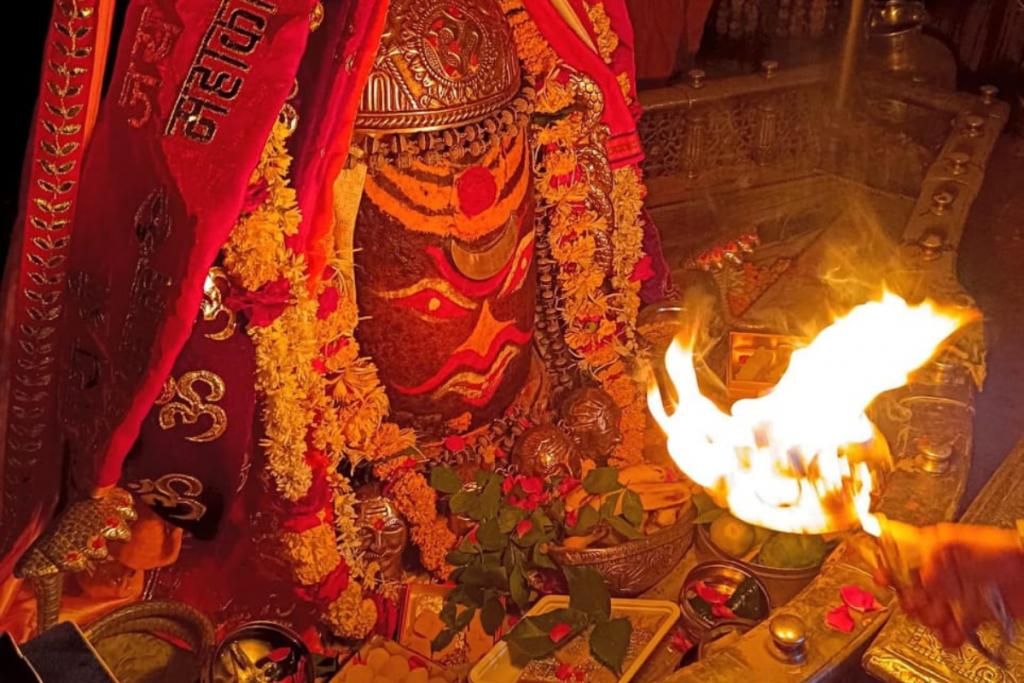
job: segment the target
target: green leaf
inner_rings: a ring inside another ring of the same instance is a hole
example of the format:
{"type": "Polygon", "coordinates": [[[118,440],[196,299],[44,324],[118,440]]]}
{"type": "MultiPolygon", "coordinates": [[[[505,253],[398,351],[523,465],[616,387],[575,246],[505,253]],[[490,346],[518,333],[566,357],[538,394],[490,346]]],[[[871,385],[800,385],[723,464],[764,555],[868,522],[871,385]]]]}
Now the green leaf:
{"type": "Polygon", "coordinates": [[[513,600],[521,609],[525,609],[529,603],[530,591],[527,585],[525,576],[521,568],[516,566],[510,575],[509,582],[510,594],[513,600]]]}
{"type": "Polygon", "coordinates": [[[600,574],[593,568],[584,566],[576,567],[567,566],[563,569],[568,585],[570,596],[570,608],[601,619],[608,619],[611,614],[611,596],[600,574]]]}
{"type": "Polygon", "coordinates": [[[465,629],[471,623],[477,612],[477,607],[467,607],[458,613],[455,619],[455,629],[457,632],[465,629]]]}
{"type": "Polygon", "coordinates": [[[696,494],[691,498],[698,514],[699,515],[712,510],[722,510],[707,493],[702,491],[702,492],[696,494]]]}
{"type": "Polygon", "coordinates": [[[513,663],[517,665],[525,661],[539,659],[547,656],[579,634],[588,624],[587,615],[570,608],[564,608],[533,617],[521,619],[505,638],[509,645],[513,663]],[[550,638],[550,630],[559,624],[567,624],[570,628],[569,634],[557,643],[550,638]]]}
{"type": "Polygon", "coordinates": [[[538,507],[531,516],[534,526],[544,531],[550,530],[554,525],[550,518],[540,509],[538,507]]]}
{"type": "Polygon", "coordinates": [[[617,674],[621,673],[628,649],[633,626],[627,617],[597,623],[590,637],[590,649],[596,660],[617,674]]]}
{"type": "Polygon", "coordinates": [[[571,535],[578,536],[586,535],[597,525],[600,520],[598,511],[588,505],[579,509],[578,514],[577,522],[576,526],[571,529],[571,535]]]}
{"type": "Polygon", "coordinates": [[[623,493],[618,493],[607,497],[601,505],[599,513],[602,520],[615,516],[615,511],[618,505],[618,501],[622,497],[623,493]]]}
{"type": "Polygon", "coordinates": [[[639,530],[620,517],[609,517],[606,521],[614,530],[626,538],[632,540],[645,537],[639,530]]]}
{"type": "Polygon", "coordinates": [[[462,480],[454,470],[450,468],[442,466],[436,466],[431,469],[430,476],[430,486],[441,493],[450,494],[455,494],[461,491],[463,486],[462,480]]]}
{"type": "Polygon", "coordinates": [[[582,485],[586,492],[592,494],[601,494],[613,491],[621,488],[618,482],[618,471],[612,467],[601,467],[590,471],[584,479],[582,485]]]}
{"type": "Polygon", "coordinates": [[[459,550],[455,550],[448,553],[445,560],[450,564],[457,566],[464,566],[468,565],[476,559],[476,554],[464,552],[459,550]]]}
{"type": "Polygon", "coordinates": [[[510,534],[515,530],[519,523],[529,516],[529,512],[523,509],[508,505],[510,506],[503,506],[499,512],[498,519],[499,530],[505,534],[510,534]]]}
{"type": "Polygon", "coordinates": [[[476,537],[484,551],[494,551],[503,550],[508,544],[508,537],[500,531],[497,519],[493,518],[482,523],[477,530],[476,537]]]}
{"type": "Polygon", "coordinates": [[[479,508],[479,494],[474,491],[460,491],[452,496],[449,502],[449,508],[453,514],[465,515],[475,519],[477,518],[477,512],[479,508]]]}
{"type": "Polygon", "coordinates": [[[441,631],[431,642],[431,652],[438,652],[443,650],[450,645],[450,644],[458,633],[454,629],[448,628],[441,631]]]}
{"type": "Polygon", "coordinates": [[[499,551],[491,551],[480,554],[481,566],[487,568],[491,568],[502,567],[502,553],[499,551]]]}
{"type": "Polygon", "coordinates": [[[719,508],[713,508],[698,515],[694,522],[696,525],[708,524],[712,523],[727,512],[726,510],[719,508]]]}
{"type": "Polygon", "coordinates": [[[502,482],[502,477],[492,472],[485,470],[479,469],[474,472],[474,479],[477,485],[483,488],[492,482],[496,481],[500,486],[502,482]]]}
{"type": "Polygon", "coordinates": [[[637,493],[631,490],[625,490],[622,509],[622,516],[632,525],[637,526],[642,523],[644,515],[644,511],[641,499],[637,493]]]}
{"type": "Polygon", "coordinates": [[[486,634],[494,636],[500,628],[505,616],[505,610],[501,600],[494,594],[488,596],[481,611],[481,624],[486,634]]]}
{"type": "Polygon", "coordinates": [[[556,568],[556,566],[547,553],[542,550],[542,547],[546,544],[540,542],[535,544],[532,551],[532,564],[538,567],[552,569],[556,568]]]}
{"type": "Polygon", "coordinates": [[[479,506],[477,512],[479,521],[493,519],[497,517],[502,495],[501,484],[495,480],[486,485],[479,499],[479,506]]]}
{"type": "Polygon", "coordinates": [[[461,541],[458,547],[458,551],[469,554],[479,554],[481,550],[478,544],[470,540],[470,534],[466,534],[461,541]]]}
{"type": "Polygon", "coordinates": [[[746,578],[724,605],[730,609],[740,618],[758,621],[766,616],[766,608],[760,588],[754,578],[746,578]]]}
{"type": "Polygon", "coordinates": [[[508,578],[504,568],[500,566],[476,566],[467,567],[465,571],[460,578],[460,583],[464,585],[467,589],[471,587],[491,588],[501,590],[505,590],[508,585],[508,578]]]}
{"type": "Polygon", "coordinates": [[[454,626],[457,608],[457,604],[453,598],[446,601],[439,614],[440,621],[450,628],[454,626]]]}

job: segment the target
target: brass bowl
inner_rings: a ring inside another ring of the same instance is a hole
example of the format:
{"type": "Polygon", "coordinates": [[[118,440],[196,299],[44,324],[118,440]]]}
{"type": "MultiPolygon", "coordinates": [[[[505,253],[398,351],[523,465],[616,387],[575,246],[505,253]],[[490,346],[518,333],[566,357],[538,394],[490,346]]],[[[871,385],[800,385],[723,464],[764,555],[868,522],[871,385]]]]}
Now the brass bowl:
{"type": "Polygon", "coordinates": [[[209,683],[239,683],[256,680],[271,683],[281,680],[288,680],[297,683],[313,683],[315,679],[315,669],[310,651],[298,634],[283,625],[267,621],[258,621],[245,624],[225,637],[217,646],[209,666],[209,683]]]}
{"type": "Polygon", "coordinates": [[[83,633],[122,683],[149,683],[153,681],[164,683],[191,683],[198,679],[206,683],[206,669],[213,650],[215,637],[213,625],[206,616],[186,604],[175,601],[145,601],[123,607],[93,622],[83,633]],[[187,644],[188,650],[175,646],[157,634],[170,635],[187,644]]]}
{"type": "Polygon", "coordinates": [[[697,527],[694,545],[698,561],[715,560],[723,560],[740,565],[761,581],[767,590],[773,607],[781,607],[794,597],[818,575],[821,569],[821,565],[797,569],[768,567],[738,560],[728,555],[714,544],[710,537],[708,525],[702,524],[697,527]]]}
{"type": "Polygon", "coordinates": [[[674,525],[644,538],[626,542],[613,547],[602,548],[569,549],[559,546],[550,548],[549,555],[556,564],[562,567],[592,566],[601,575],[611,594],[616,597],[634,597],[646,591],[663,579],[680,563],[693,541],[696,511],[691,503],[674,525]]]}
{"type": "Polygon", "coordinates": [[[701,643],[708,639],[717,628],[728,622],[724,618],[713,622],[701,616],[693,607],[687,595],[693,585],[702,581],[709,584],[730,585],[735,589],[748,579],[752,579],[760,592],[765,609],[764,617],[770,613],[772,606],[771,598],[763,582],[750,570],[748,566],[732,560],[714,560],[700,563],[691,569],[683,581],[678,600],[680,606],[682,621],[688,631],[701,643]]]}

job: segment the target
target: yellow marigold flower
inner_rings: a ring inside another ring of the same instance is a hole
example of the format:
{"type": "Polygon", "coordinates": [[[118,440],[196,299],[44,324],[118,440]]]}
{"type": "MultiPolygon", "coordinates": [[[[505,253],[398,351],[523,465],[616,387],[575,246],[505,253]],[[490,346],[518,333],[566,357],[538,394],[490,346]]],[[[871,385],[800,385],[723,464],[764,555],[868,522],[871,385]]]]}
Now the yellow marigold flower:
{"type": "Polygon", "coordinates": [[[611,20],[604,7],[603,3],[597,2],[593,3],[583,3],[594,27],[597,38],[598,52],[606,63],[610,63],[614,52],[619,46],[619,38],[612,28],[611,20]]]}
{"type": "Polygon", "coordinates": [[[573,104],[575,97],[571,89],[559,81],[552,74],[538,93],[537,100],[535,107],[536,111],[543,114],[553,114],[562,111],[573,104]]]}
{"type": "Polygon", "coordinates": [[[369,635],[377,621],[377,611],[373,601],[363,597],[361,586],[353,580],[337,599],[330,604],[322,617],[323,621],[336,636],[347,639],[362,639],[369,635]]]}
{"type": "Polygon", "coordinates": [[[321,524],[301,533],[282,532],[279,537],[285,558],[289,560],[288,564],[294,580],[301,585],[314,585],[334,571],[341,561],[335,542],[334,530],[326,524],[321,524]]]}

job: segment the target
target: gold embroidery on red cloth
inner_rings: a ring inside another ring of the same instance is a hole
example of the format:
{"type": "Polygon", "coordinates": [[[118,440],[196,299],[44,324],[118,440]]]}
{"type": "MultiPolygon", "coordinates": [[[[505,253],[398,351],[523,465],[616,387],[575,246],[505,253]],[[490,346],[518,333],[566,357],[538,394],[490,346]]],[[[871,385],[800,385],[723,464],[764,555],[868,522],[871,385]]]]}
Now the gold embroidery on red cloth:
{"type": "Polygon", "coordinates": [[[181,521],[199,521],[207,511],[207,506],[197,500],[203,491],[203,484],[198,478],[186,474],[174,473],[160,477],[156,480],[142,479],[138,482],[128,484],[127,488],[134,493],[141,502],[152,507],[164,508],[169,518],[181,521]]]}
{"type": "Polygon", "coordinates": [[[225,325],[220,331],[204,334],[208,338],[215,341],[222,341],[232,337],[237,327],[236,313],[224,305],[223,292],[218,283],[230,286],[226,271],[222,268],[215,267],[210,270],[204,286],[204,294],[201,306],[201,311],[204,321],[213,322],[222,314],[227,316],[225,325]]]}
{"type": "Polygon", "coordinates": [[[134,39],[129,63],[118,101],[122,108],[133,110],[134,114],[128,118],[129,125],[135,128],[141,128],[150,120],[153,110],[151,96],[159,88],[160,80],[159,74],[154,65],[169,55],[180,29],[164,20],[161,13],[151,7],[146,7],[143,11],[134,39]]]}
{"type": "Polygon", "coordinates": [[[185,373],[177,380],[170,378],[157,402],[162,407],[158,414],[158,423],[162,429],[167,430],[180,426],[199,424],[201,419],[209,422],[209,427],[199,435],[187,436],[186,440],[199,443],[206,443],[214,441],[225,433],[228,423],[226,412],[220,406],[214,405],[224,397],[227,388],[222,378],[210,371],[198,370],[185,373]],[[201,395],[199,388],[204,386],[206,387],[201,395]],[[171,392],[168,385],[173,385],[175,389],[171,392]]]}
{"type": "Polygon", "coordinates": [[[238,97],[251,66],[247,59],[264,38],[269,18],[277,13],[277,6],[265,0],[221,0],[216,16],[205,34],[179,93],[164,133],[169,137],[178,134],[194,142],[208,144],[212,142],[217,132],[219,121],[229,115],[232,101],[238,97]],[[213,49],[214,42],[220,49],[213,49]]]}

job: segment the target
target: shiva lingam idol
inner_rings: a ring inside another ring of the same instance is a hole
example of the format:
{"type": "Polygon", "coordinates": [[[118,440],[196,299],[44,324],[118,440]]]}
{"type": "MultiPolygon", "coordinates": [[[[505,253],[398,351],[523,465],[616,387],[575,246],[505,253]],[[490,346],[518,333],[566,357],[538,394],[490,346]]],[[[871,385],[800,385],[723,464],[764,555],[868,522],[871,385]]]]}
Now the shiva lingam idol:
{"type": "Polygon", "coordinates": [[[496,422],[522,391],[530,373],[536,282],[534,259],[534,196],[528,133],[533,91],[524,84],[508,24],[496,2],[446,4],[407,0],[391,4],[385,31],[356,121],[356,154],[364,158],[368,170],[353,233],[342,236],[358,253],[356,276],[359,310],[364,317],[356,335],[364,350],[374,358],[396,419],[429,442],[450,433],[465,433],[496,422]]]}

